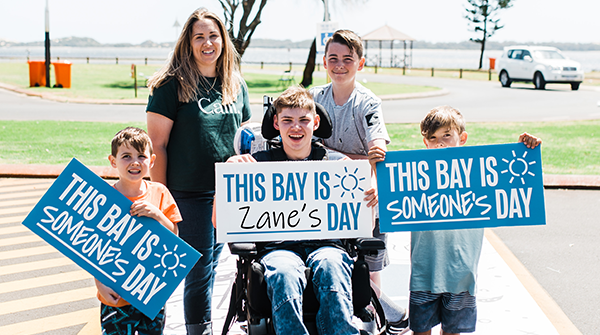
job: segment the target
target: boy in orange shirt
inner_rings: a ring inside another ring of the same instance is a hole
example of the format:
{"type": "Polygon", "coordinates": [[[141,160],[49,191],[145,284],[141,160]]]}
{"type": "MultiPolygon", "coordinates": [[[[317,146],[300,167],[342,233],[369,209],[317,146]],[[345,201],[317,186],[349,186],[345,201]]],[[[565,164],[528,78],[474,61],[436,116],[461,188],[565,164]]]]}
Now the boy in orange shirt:
{"type": "MultiPolygon", "coordinates": [[[[156,157],[153,153],[152,144],[148,135],[143,129],[128,127],[118,132],[114,137],[111,144],[112,150],[108,158],[112,167],[117,169],[119,180],[112,186],[133,202],[130,211],[130,216],[145,216],[156,220],[172,232],[177,235],[177,223],[183,220],[172,196],[166,187],[159,183],[148,181],[143,179],[148,173],[153,164],[156,157]]],[[[164,307],[153,321],[123,299],[114,291],[96,280],[96,284],[98,291],[97,297],[101,302],[101,324],[104,334],[108,335],[125,334],[134,334],[155,335],[163,333],[165,318],[164,307]]]]}

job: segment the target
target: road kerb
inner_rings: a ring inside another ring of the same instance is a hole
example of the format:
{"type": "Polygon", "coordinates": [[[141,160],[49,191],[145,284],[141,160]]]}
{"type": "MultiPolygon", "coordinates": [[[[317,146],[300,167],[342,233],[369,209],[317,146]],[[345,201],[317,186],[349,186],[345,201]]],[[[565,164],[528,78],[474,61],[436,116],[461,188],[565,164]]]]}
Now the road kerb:
{"type": "Polygon", "coordinates": [[[554,300],[503,242],[491,229],[485,229],[485,236],[490,243],[514,273],[556,329],[560,335],[583,335],[575,326],[554,300]]]}

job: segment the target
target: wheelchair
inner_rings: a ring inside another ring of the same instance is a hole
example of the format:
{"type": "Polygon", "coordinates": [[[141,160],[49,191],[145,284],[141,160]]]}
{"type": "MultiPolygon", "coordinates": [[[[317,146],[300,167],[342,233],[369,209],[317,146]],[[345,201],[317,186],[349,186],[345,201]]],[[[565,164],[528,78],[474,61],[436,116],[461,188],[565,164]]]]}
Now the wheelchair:
{"type": "MultiPolygon", "coordinates": [[[[247,322],[242,328],[250,335],[275,334],[271,316],[271,303],[268,297],[263,265],[259,261],[264,254],[260,253],[255,242],[236,242],[228,244],[232,255],[237,255],[237,274],[231,289],[229,308],[222,331],[223,335],[227,334],[235,322],[247,322]]],[[[384,242],[375,238],[344,239],[345,250],[355,259],[352,275],[352,301],[354,314],[353,321],[362,334],[380,334],[386,331],[386,319],[380,303],[370,284],[370,275],[368,266],[364,259],[365,255],[375,255],[377,251],[385,248],[384,242]]],[[[274,107],[266,105],[269,100],[265,96],[265,112],[261,127],[261,134],[252,133],[257,130],[257,123],[238,131],[247,133],[235,137],[243,143],[236,143],[236,149],[241,148],[238,153],[253,153],[252,149],[257,147],[264,148],[277,144],[275,139],[279,134],[273,126],[274,107]],[[254,138],[260,144],[250,143],[254,138]]],[[[307,268],[305,272],[308,284],[303,294],[303,321],[310,334],[317,334],[316,315],[319,308],[319,303],[313,290],[311,269],[307,268]]],[[[315,132],[315,136],[325,138],[331,136],[331,120],[325,109],[317,103],[317,112],[321,119],[321,125],[315,132]]]]}

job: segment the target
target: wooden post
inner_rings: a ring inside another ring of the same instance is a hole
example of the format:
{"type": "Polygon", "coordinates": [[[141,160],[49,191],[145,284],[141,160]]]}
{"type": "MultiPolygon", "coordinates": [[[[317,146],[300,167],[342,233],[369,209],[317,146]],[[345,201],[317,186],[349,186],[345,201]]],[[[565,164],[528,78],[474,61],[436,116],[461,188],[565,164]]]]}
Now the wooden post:
{"type": "Polygon", "coordinates": [[[139,97],[138,96],[137,92],[138,88],[137,81],[137,68],[135,64],[132,64],[131,67],[131,74],[134,79],[134,86],[135,98],[139,97]]]}
{"type": "Polygon", "coordinates": [[[434,77],[434,69],[432,66],[431,71],[431,77],[434,77]]]}
{"type": "Polygon", "coordinates": [[[461,67],[460,71],[460,75],[459,78],[462,79],[463,77],[463,70],[461,67]]]}
{"type": "Polygon", "coordinates": [[[118,66],[118,57],[116,57],[116,63],[118,66]]]}
{"type": "Polygon", "coordinates": [[[491,75],[491,69],[488,69],[488,80],[491,81],[492,80],[491,77],[492,73],[491,75]]]}
{"type": "Polygon", "coordinates": [[[148,59],[146,56],[145,61],[145,65],[148,65],[148,59]]]}
{"type": "Polygon", "coordinates": [[[404,64],[403,69],[403,75],[405,75],[406,71],[406,64],[404,64]]]}
{"type": "Polygon", "coordinates": [[[264,66],[264,62],[262,61],[260,62],[261,66],[260,69],[261,67],[261,71],[262,70],[264,66]]]}
{"type": "Polygon", "coordinates": [[[88,65],[89,63],[89,57],[86,57],[86,61],[88,65]]]}
{"type": "Polygon", "coordinates": [[[292,62],[289,62],[289,70],[291,73],[292,69],[292,62]]]}

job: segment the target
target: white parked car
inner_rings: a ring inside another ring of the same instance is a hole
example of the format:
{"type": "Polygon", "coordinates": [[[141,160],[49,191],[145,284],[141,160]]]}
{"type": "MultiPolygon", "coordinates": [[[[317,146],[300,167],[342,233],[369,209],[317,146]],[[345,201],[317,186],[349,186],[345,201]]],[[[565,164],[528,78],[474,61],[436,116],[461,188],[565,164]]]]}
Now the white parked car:
{"type": "Polygon", "coordinates": [[[570,84],[572,90],[578,90],[581,82],[584,80],[584,73],[579,62],[568,59],[556,48],[552,47],[530,46],[512,46],[510,47],[505,47],[502,56],[496,62],[496,66],[499,76],[499,80],[503,87],[510,87],[512,82],[533,82],[536,89],[544,89],[547,83],[563,83],[570,84]]]}

